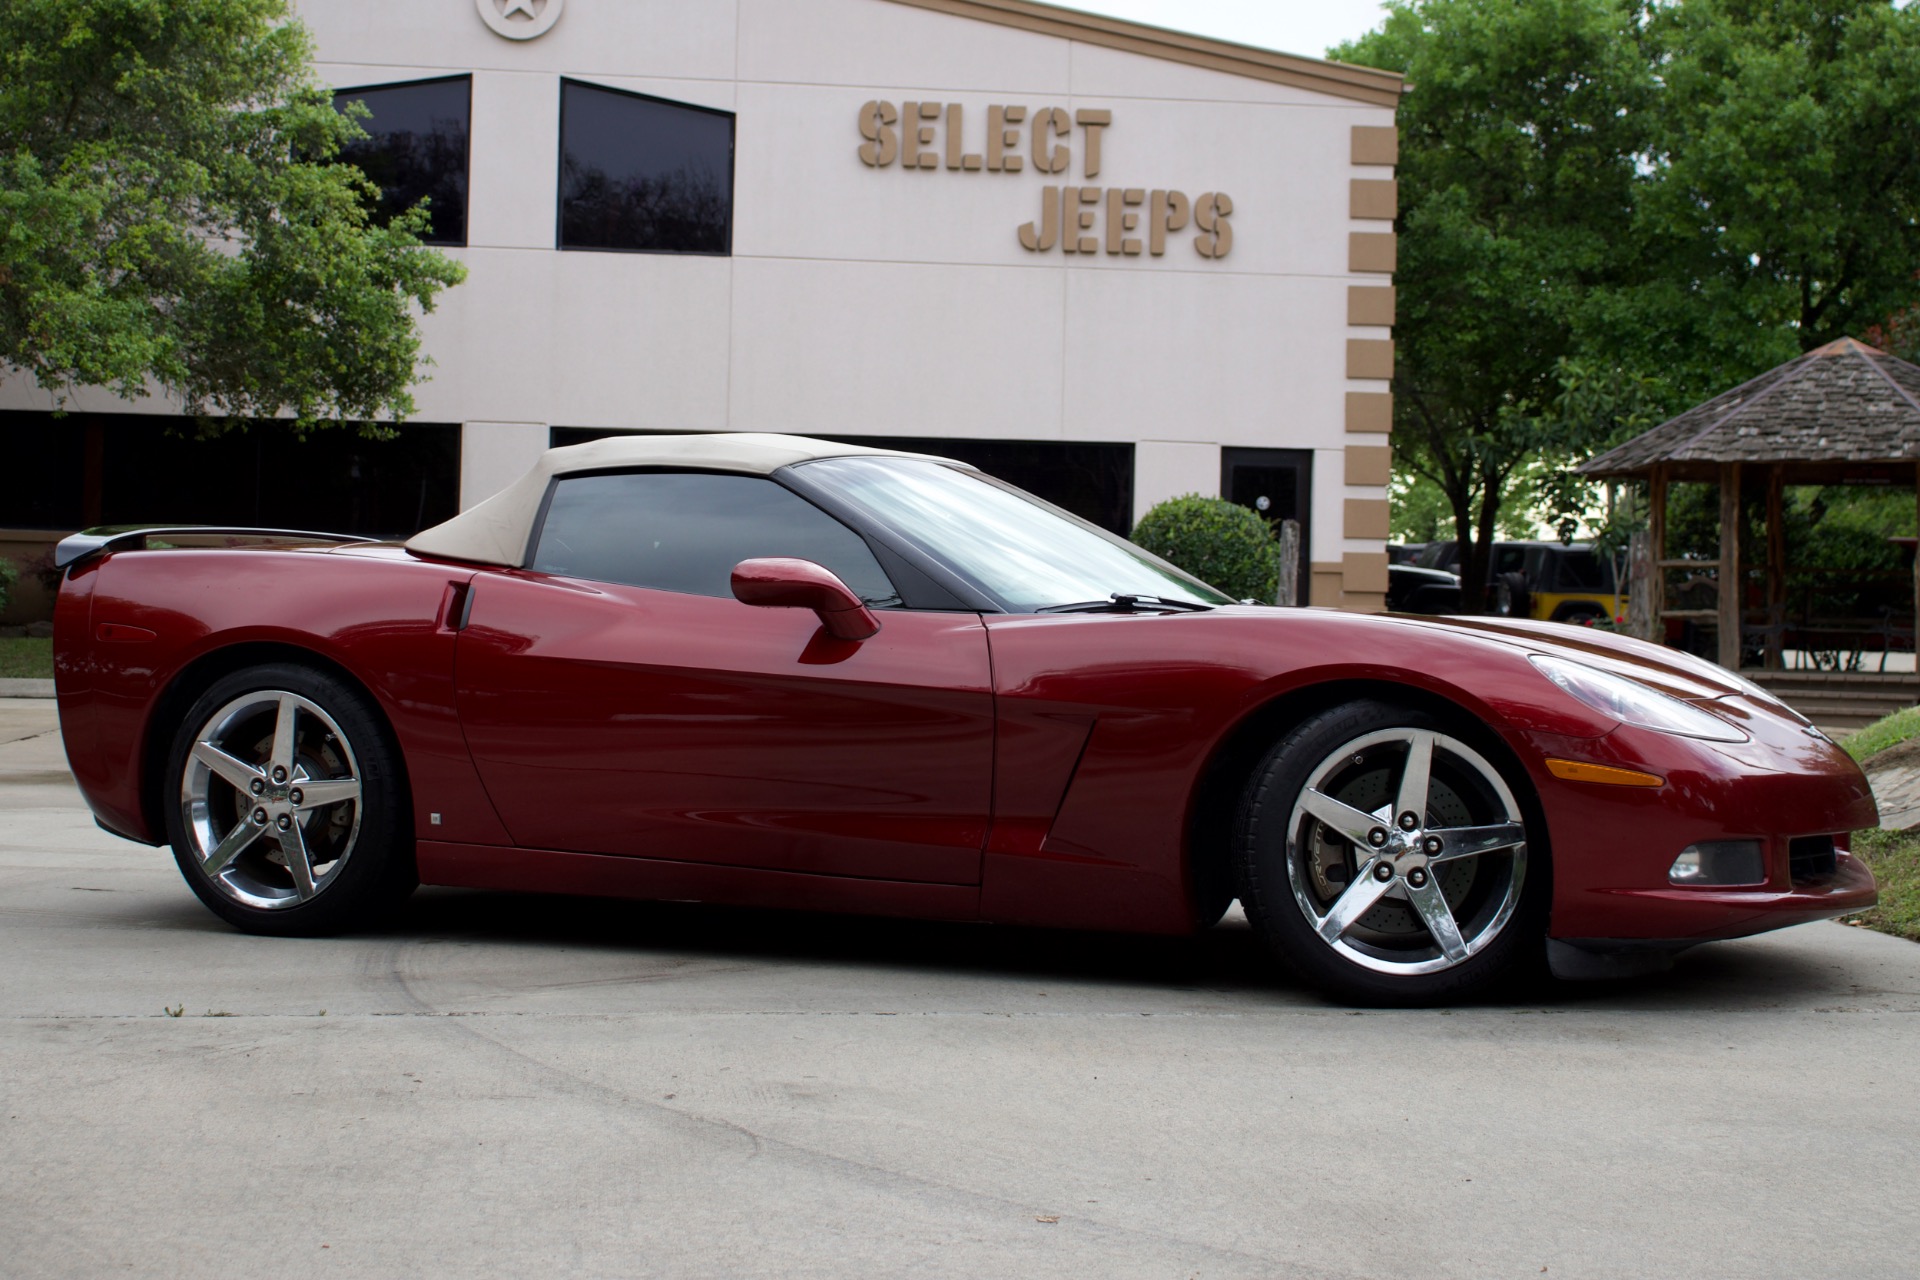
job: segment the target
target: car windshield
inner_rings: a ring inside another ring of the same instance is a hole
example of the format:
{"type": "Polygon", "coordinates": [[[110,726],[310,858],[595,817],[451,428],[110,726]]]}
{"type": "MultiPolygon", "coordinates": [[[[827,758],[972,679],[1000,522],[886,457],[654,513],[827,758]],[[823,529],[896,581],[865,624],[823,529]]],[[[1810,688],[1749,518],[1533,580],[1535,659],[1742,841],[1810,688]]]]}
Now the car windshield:
{"type": "Polygon", "coordinates": [[[804,463],[804,478],[905,536],[970,579],[1013,611],[1027,611],[1108,600],[1117,593],[1206,606],[1230,604],[1232,599],[1131,544],[1010,487],[970,471],[930,461],[885,457],[837,457],[804,463]]]}

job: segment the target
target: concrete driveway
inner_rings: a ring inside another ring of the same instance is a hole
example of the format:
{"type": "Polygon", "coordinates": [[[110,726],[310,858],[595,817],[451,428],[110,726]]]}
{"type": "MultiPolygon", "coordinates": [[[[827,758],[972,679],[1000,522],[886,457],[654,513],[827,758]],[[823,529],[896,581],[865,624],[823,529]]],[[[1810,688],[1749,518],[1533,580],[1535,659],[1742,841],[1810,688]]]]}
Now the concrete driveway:
{"type": "Polygon", "coordinates": [[[1383,1013],[1334,1008],[1269,968],[1237,915],[1202,939],[1182,942],[427,890],[384,935],[280,942],[232,933],[191,898],[166,855],[97,832],[65,773],[50,703],[0,700],[0,1273],[11,1275],[593,1275],[1323,1277],[1911,1276],[1917,1270],[1914,1153],[1920,1142],[1920,946],[1828,923],[1695,951],[1663,979],[1560,991],[1542,1005],[1383,1013]]]}

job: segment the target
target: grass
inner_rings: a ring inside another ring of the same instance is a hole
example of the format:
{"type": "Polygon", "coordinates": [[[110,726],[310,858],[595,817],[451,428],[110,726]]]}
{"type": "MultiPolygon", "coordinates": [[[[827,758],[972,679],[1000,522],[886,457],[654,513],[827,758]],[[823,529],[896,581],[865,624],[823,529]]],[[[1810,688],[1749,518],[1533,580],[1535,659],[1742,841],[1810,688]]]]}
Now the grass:
{"type": "MultiPolygon", "coordinates": [[[[1851,850],[1871,868],[1880,888],[1880,904],[1870,911],[1846,918],[1849,922],[1920,943],[1920,833],[1882,829],[1853,832],[1851,850]]],[[[1920,706],[1899,711],[1844,738],[1840,745],[1863,764],[1875,756],[1920,737],[1920,706]]],[[[1902,757],[1913,755],[1915,746],[1899,752],[1902,757]]]]}
{"type": "Polygon", "coordinates": [[[53,675],[52,640],[48,638],[16,637],[0,637],[0,678],[28,678],[51,679],[53,675]]]}
{"type": "Polygon", "coordinates": [[[1859,762],[1892,746],[1920,735],[1920,706],[1903,710],[1865,727],[1846,737],[1840,745],[1859,762]]]}
{"type": "Polygon", "coordinates": [[[1847,918],[1848,923],[1856,923],[1886,933],[1920,942],[1920,832],[1869,830],[1852,833],[1852,852],[1863,859],[1874,873],[1880,889],[1880,904],[1872,910],[1847,918]]]}

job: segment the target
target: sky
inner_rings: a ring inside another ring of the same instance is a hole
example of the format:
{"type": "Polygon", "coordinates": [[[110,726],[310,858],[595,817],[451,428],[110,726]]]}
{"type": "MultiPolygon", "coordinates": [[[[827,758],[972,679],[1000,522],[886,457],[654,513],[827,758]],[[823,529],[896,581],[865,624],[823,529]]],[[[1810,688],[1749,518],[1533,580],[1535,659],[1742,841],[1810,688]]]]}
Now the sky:
{"type": "Polygon", "coordinates": [[[1385,14],[1377,0],[1054,0],[1071,7],[1115,17],[1310,57],[1324,57],[1328,48],[1362,34],[1379,25],[1385,14]]]}

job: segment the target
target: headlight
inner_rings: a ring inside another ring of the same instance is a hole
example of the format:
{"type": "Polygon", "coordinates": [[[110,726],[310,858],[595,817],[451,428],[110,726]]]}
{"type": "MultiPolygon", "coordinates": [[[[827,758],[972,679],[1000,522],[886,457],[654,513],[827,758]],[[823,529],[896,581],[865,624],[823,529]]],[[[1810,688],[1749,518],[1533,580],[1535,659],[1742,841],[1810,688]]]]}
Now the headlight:
{"type": "Polygon", "coordinates": [[[1543,655],[1530,655],[1535,666],[1550,680],[1583,703],[1623,723],[1672,734],[1711,741],[1730,742],[1747,741],[1747,735],[1733,725],[1690,704],[1658,692],[1634,680],[1581,664],[1543,655]]]}

